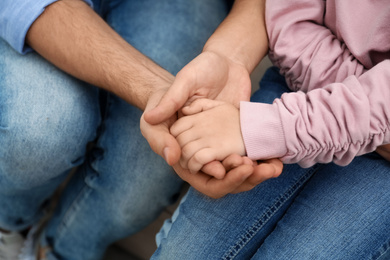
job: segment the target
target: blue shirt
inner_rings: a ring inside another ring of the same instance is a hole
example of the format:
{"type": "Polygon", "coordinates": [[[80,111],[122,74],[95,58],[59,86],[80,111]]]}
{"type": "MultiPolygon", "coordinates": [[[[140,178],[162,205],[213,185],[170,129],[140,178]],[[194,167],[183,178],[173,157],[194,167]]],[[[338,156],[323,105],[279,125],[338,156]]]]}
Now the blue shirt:
{"type": "MultiPolygon", "coordinates": [[[[25,42],[25,38],[28,31],[33,22],[42,14],[46,6],[47,6],[59,0],[0,0],[0,37],[6,41],[18,52],[23,54],[32,50],[30,47],[26,46],[25,42]]],[[[92,7],[92,0],[83,0],[92,7]]]]}

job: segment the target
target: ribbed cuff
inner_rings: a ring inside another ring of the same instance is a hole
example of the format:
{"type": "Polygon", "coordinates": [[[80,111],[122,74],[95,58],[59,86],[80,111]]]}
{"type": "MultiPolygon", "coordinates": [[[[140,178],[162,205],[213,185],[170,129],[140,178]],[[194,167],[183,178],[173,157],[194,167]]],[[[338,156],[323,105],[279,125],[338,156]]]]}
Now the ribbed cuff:
{"type": "Polygon", "coordinates": [[[248,157],[253,160],[258,160],[283,157],[287,152],[285,137],[282,125],[277,106],[273,104],[269,104],[249,102],[242,101],[240,104],[240,113],[241,129],[248,157]]]}

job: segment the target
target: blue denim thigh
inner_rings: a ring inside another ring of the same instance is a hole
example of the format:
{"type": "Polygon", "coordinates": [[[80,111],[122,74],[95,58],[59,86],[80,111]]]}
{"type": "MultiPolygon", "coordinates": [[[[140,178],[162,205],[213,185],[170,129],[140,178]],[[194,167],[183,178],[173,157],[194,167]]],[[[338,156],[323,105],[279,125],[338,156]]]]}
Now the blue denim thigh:
{"type": "Polygon", "coordinates": [[[157,238],[159,246],[152,259],[161,259],[165,260],[184,259],[248,259],[255,254],[261,244],[272,231],[276,224],[283,215],[307,180],[316,172],[317,166],[307,169],[303,169],[296,165],[287,165],[280,177],[265,181],[250,191],[232,195],[228,195],[218,200],[211,199],[197,192],[191,188],[187,195],[176,210],[172,219],[166,221],[157,238]]]}
{"type": "MultiPolygon", "coordinates": [[[[165,207],[173,202],[180,189],[182,182],[173,171],[158,155],[154,154],[140,132],[138,123],[142,112],[109,93],[107,99],[106,111],[96,144],[90,155],[89,160],[74,176],[61,199],[60,206],[51,220],[45,233],[44,243],[52,246],[54,250],[49,255],[49,259],[56,259],[58,255],[63,259],[100,259],[108,245],[116,240],[135,233],[153,220],[165,207]]],[[[194,23],[195,19],[187,21],[185,27],[208,31],[202,40],[182,37],[182,41],[170,42],[176,31],[168,32],[169,26],[173,26],[174,22],[165,24],[166,20],[183,17],[184,8],[180,11],[170,12],[168,17],[158,13],[175,10],[176,6],[181,4],[191,8],[190,3],[211,13],[218,6],[215,2],[182,0],[178,1],[142,1],[122,1],[102,2],[102,6],[98,7],[111,26],[142,52],[174,73],[182,67],[200,51],[204,43],[217,25],[200,28],[203,23],[194,23]],[[160,2],[168,3],[172,6],[165,6],[163,10],[155,9],[155,5],[159,6],[160,2]],[[159,34],[163,28],[167,33],[159,34]]],[[[191,33],[185,37],[194,37],[191,33]]],[[[214,20],[212,14],[208,19],[214,20]]],[[[183,20],[180,25],[185,26],[183,20]]]]}
{"type": "Polygon", "coordinates": [[[286,165],[281,177],[264,182],[251,191],[234,195],[230,195],[218,200],[212,200],[191,189],[178,208],[171,220],[166,221],[159,235],[159,247],[151,259],[244,259],[273,259],[277,260],[302,259],[389,259],[390,253],[390,196],[388,192],[390,184],[390,163],[382,159],[375,153],[356,158],[348,167],[342,167],[332,164],[315,166],[305,170],[295,165],[286,165]]]}
{"type": "Polygon", "coordinates": [[[97,91],[79,81],[72,78],[58,70],[35,53],[21,55],[15,52],[7,43],[0,39],[0,180],[0,226],[12,230],[20,230],[33,223],[41,216],[40,206],[52,193],[71,168],[82,163],[84,156],[86,143],[94,139],[97,125],[99,124],[98,103],[96,99],[97,91]]]}
{"type": "Polygon", "coordinates": [[[129,1],[121,0],[110,1],[107,6],[102,8],[107,21],[119,34],[133,46],[165,69],[175,75],[180,69],[194,58],[201,53],[203,46],[209,37],[225,17],[229,11],[230,5],[228,0],[157,0],[129,1]],[[121,10],[129,10],[129,12],[124,12],[121,10]],[[110,11],[104,11],[107,7],[110,11]]]}
{"type": "MultiPolygon", "coordinates": [[[[264,259],[370,259],[390,259],[390,237],[388,228],[383,227],[389,223],[389,213],[385,211],[390,197],[385,194],[388,189],[389,180],[385,173],[390,173],[389,164],[375,154],[370,154],[355,159],[352,164],[346,167],[339,167],[333,164],[324,165],[310,182],[288,212],[277,228],[257,254],[255,258],[264,259]],[[363,178],[360,189],[353,193],[351,188],[357,189],[354,184],[353,187],[343,186],[343,182],[350,182],[354,178],[363,178]],[[300,222],[301,225],[305,225],[306,229],[292,225],[290,221],[300,222]],[[322,198],[315,194],[324,188],[328,189],[328,194],[321,193],[322,198]],[[326,182],[331,179],[338,185],[326,187],[326,182]],[[370,218],[378,219],[367,224],[361,223],[370,218]],[[368,201],[374,197],[377,203],[369,205],[368,201]],[[306,210],[307,217],[304,212],[305,206],[301,205],[308,205],[312,207],[306,210]],[[287,240],[287,232],[295,243],[287,240]],[[330,214],[327,218],[320,219],[323,214],[330,214]],[[306,219],[311,219],[312,225],[306,224],[306,219]],[[373,175],[375,180],[365,177],[373,175]],[[295,233],[294,227],[301,232],[295,233]],[[379,184],[385,186],[381,187],[374,186],[379,184]],[[355,202],[357,207],[351,206],[355,202]],[[352,219],[358,216],[362,218],[352,219]],[[332,244],[326,242],[333,241],[332,244]]],[[[274,67],[269,69],[265,74],[260,84],[261,89],[252,96],[252,101],[263,102],[271,102],[283,92],[289,91],[284,79],[279,73],[278,69],[274,67]]]]}
{"type": "Polygon", "coordinates": [[[82,260],[93,259],[100,259],[103,255],[107,246],[119,239],[135,233],[143,228],[157,217],[165,207],[173,202],[178,195],[182,182],[165,161],[151,150],[147,142],[142,136],[139,129],[139,120],[142,112],[115,96],[110,96],[107,108],[107,114],[103,122],[100,135],[95,146],[91,152],[89,159],[74,175],[64,191],[58,208],[50,221],[46,231],[44,244],[48,244],[53,247],[52,258],[57,255],[63,259],[82,260]]]}
{"type": "Polygon", "coordinates": [[[341,259],[345,260],[364,259],[390,259],[390,174],[390,163],[374,153],[355,158],[349,166],[342,167],[331,164],[323,166],[306,185],[302,191],[295,199],[292,205],[278,223],[276,228],[267,238],[253,259],[341,259]]]}

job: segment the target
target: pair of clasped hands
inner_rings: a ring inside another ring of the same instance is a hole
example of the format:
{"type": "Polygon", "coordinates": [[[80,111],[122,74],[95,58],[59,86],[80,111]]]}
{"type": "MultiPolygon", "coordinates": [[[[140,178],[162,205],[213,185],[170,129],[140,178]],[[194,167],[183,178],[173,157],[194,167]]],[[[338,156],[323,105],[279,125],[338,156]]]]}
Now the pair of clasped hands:
{"type": "Polygon", "coordinates": [[[282,162],[277,159],[255,162],[245,156],[245,148],[242,140],[239,119],[239,101],[249,101],[251,90],[251,83],[249,73],[244,66],[214,52],[203,52],[182,69],[177,75],[172,85],[168,88],[161,88],[152,93],[141,120],[141,131],[153,150],[164,158],[167,163],[172,166],[178,175],[201,193],[213,198],[219,198],[231,193],[237,193],[250,190],[265,180],[279,176],[283,168],[282,162]]]}
{"type": "MultiPolygon", "coordinates": [[[[279,176],[283,168],[282,162],[278,159],[272,159],[259,162],[252,161],[246,156],[239,123],[239,101],[249,101],[251,90],[251,83],[248,70],[242,65],[214,52],[206,51],[201,54],[182,69],[178,74],[169,88],[160,88],[151,95],[141,120],[141,131],[153,150],[164,158],[168,164],[172,165],[178,175],[201,193],[213,198],[219,198],[231,193],[237,193],[250,190],[265,180],[279,176]]],[[[377,147],[376,152],[390,162],[390,144],[377,147]]]]}

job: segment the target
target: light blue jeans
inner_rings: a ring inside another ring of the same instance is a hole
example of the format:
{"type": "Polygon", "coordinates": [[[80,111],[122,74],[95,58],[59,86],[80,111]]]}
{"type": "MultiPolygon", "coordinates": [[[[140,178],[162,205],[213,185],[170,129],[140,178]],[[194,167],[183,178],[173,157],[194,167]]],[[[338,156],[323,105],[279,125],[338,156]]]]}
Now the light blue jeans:
{"type": "MultiPolygon", "coordinates": [[[[285,165],[282,176],[264,182],[250,191],[234,195],[230,195],[218,200],[213,200],[191,189],[185,197],[171,219],[166,221],[157,237],[158,249],[151,259],[175,260],[208,259],[251,259],[294,260],[331,259],[350,260],[377,259],[383,260],[390,259],[390,163],[383,159],[378,155],[374,153],[355,158],[351,164],[346,167],[342,167],[332,164],[323,165],[319,164],[305,170],[296,165],[285,165]]],[[[269,102],[288,90],[284,80],[278,73],[276,68],[268,70],[261,83],[261,89],[253,95],[252,101],[269,102]]]]}
{"type": "MultiPolygon", "coordinates": [[[[119,239],[135,233],[151,222],[161,211],[176,198],[182,183],[173,171],[158,155],[154,154],[139,130],[140,111],[113,95],[73,78],[57,69],[35,53],[20,55],[10,48],[4,41],[0,40],[0,227],[11,230],[22,230],[37,222],[42,216],[46,201],[66,178],[73,167],[78,168],[62,196],[53,217],[49,222],[43,236],[43,243],[53,248],[47,258],[66,260],[96,260],[101,258],[108,245],[119,239]],[[96,144],[90,149],[85,149],[90,142],[96,144]]],[[[200,53],[205,42],[229,11],[229,4],[224,0],[173,0],[113,1],[95,0],[95,9],[110,25],[131,44],[170,72],[175,73],[200,53]]]]}

